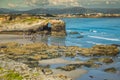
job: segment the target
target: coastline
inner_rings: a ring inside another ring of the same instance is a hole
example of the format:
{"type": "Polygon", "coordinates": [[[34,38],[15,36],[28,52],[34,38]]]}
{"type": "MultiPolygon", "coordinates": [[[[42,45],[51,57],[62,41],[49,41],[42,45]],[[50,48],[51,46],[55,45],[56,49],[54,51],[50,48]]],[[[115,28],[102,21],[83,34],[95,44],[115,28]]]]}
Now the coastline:
{"type": "MultiPolygon", "coordinates": [[[[24,39],[16,41],[16,39],[13,43],[13,39],[9,39],[8,37],[17,39],[18,36],[17,35],[2,35],[0,38],[3,38],[4,40],[3,36],[5,36],[6,39],[10,41],[1,41],[0,46],[0,58],[1,56],[0,63],[2,64],[0,67],[7,69],[14,70],[18,72],[24,79],[28,77],[23,77],[23,76],[28,75],[30,79],[35,79],[39,80],[39,76],[40,77],[44,80],[50,79],[51,80],[75,80],[81,77],[82,75],[87,74],[88,71],[85,69],[80,67],[84,66],[93,68],[97,68],[101,66],[101,64],[98,64],[94,63],[94,59],[93,62],[91,57],[90,61],[88,58],[88,61],[82,61],[76,58],[78,56],[74,53],[76,53],[76,51],[83,50],[83,53],[86,54],[88,55],[86,56],[91,56],[88,54],[92,54],[89,52],[88,53],[85,51],[90,49],[84,49],[77,47],[67,47],[67,48],[64,46],[48,46],[47,44],[43,43],[29,43],[29,41],[26,45],[26,41],[25,43],[24,39]],[[9,68],[9,66],[13,65],[21,67],[22,65],[25,70],[23,71],[27,72],[27,73],[24,73],[24,75],[21,72],[22,70],[14,67],[9,68]],[[49,67],[48,65],[53,66],[56,64],[64,64],[65,66],[58,67],[54,68],[49,67]],[[62,58],[63,55],[66,58],[70,58],[72,57],[77,59],[72,61],[71,60],[67,60],[62,58]],[[30,77],[30,75],[35,75],[33,74],[37,74],[36,77],[30,77]],[[30,70],[35,71],[33,70],[38,69],[34,72],[29,72],[29,69],[30,70]],[[62,53],[57,51],[62,50],[62,53]],[[44,71],[44,72],[42,71],[43,69],[44,71]],[[72,51],[72,55],[71,53],[72,51]],[[27,69],[28,71],[26,71],[27,69]]],[[[100,46],[103,47],[107,49],[102,49],[106,51],[111,51],[115,49],[115,50],[117,49],[116,47],[108,46],[100,46]]],[[[101,59],[97,61],[102,61],[103,63],[105,59],[105,63],[111,63],[112,60],[109,58],[99,58],[101,59]]],[[[99,47],[99,46],[97,47],[98,49],[99,47]]],[[[81,53],[80,54],[81,56],[81,53]]]]}
{"type": "MultiPolygon", "coordinates": [[[[10,72],[10,75],[17,73],[19,74],[20,78],[31,80],[37,79],[37,80],[41,79],[39,80],[71,80],[82,79],[80,78],[84,75],[88,75],[88,78],[97,78],[97,77],[91,74],[88,74],[90,70],[94,70],[96,69],[99,71],[106,73],[107,76],[110,73],[112,73],[116,75],[118,74],[119,70],[117,67],[119,66],[119,62],[115,60],[119,60],[119,56],[120,50],[119,45],[116,44],[112,45],[113,44],[106,45],[102,44],[100,45],[96,45],[96,43],[93,47],[87,48],[75,46],[64,46],[58,45],[61,43],[59,43],[55,45],[51,45],[47,44],[50,43],[50,39],[48,42],[48,38],[45,38],[43,41],[39,39],[38,41],[32,41],[31,39],[32,35],[27,35],[25,38],[25,35],[20,35],[4,34],[0,34],[0,63],[3,65],[0,65],[0,72],[3,73],[6,69],[9,73],[9,70],[12,70],[13,73],[11,74],[10,72]],[[109,67],[108,63],[109,64],[114,65],[114,64],[118,64],[117,66],[109,67]],[[102,68],[100,68],[105,66],[108,65],[108,67],[102,68]],[[23,71],[24,73],[24,74],[22,73],[23,71]]],[[[79,33],[75,32],[72,32],[68,35],[79,35],[78,37],[80,36],[79,33]]],[[[2,76],[3,77],[6,78],[6,76],[5,77],[1,75],[6,75],[8,74],[0,74],[0,80],[2,76]]],[[[47,36],[42,35],[42,37],[46,37],[47,36]]],[[[93,34],[95,33],[90,32],[93,34]]],[[[42,38],[41,37],[37,37],[40,38],[42,38]]],[[[51,40],[55,41],[52,39],[51,39],[51,40]]]]}

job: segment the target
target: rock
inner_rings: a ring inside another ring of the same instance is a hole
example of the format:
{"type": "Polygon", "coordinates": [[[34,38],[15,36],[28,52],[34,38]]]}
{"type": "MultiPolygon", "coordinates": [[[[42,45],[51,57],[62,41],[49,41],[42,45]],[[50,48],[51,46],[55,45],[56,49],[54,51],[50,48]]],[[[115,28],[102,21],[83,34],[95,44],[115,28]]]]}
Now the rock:
{"type": "Polygon", "coordinates": [[[47,69],[42,69],[42,71],[45,75],[49,75],[53,73],[51,69],[45,68],[47,69]]]}
{"type": "Polygon", "coordinates": [[[105,63],[112,63],[114,61],[110,58],[99,58],[99,61],[105,63]]]}
{"type": "Polygon", "coordinates": [[[51,35],[54,36],[65,36],[66,34],[65,26],[65,22],[61,20],[50,20],[50,22],[49,22],[51,25],[51,35]]]}
{"type": "Polygon", "coordinates": [[[3,46],[5,45],[1,46],[0,45],[0,49],[3,48],[7,48],[7,46],[3,46]]]}
{"type": "Polygon", "coordinates": [[[81,50],[80,53],[81,54],[85,56],[91,56],[92,55],[90,51],[92,50],[85,48],[81,50]]]}
{"type": "Polygon", "coordinates": [[[95,63],[90,67],[93,68],[98,68],[103,64],[99,64],[95,63]]]}
{"type": "Polygon", "coordinates": [[[74,53],[65,53],[65,57],[75,57],[77,55],[74,53]]]}
{"type": "Polygon", "coordinates": [[[23,62],[29,66],[27,67],[33,68],[34,67],[38,67],[38,63],[39,65],[38,61],[26,61],[28,62],[23,62]]]}
{"type": "Polygon", "coordinates": [[[70,64],[67,66],[74,66],[75,68],[79,68],[84,64],[70,64]]]}
{"type": "Polygon", "coordinates": [[[95,77],[91,75],[88,77],[93,78],[95,77]]]}
{"type": "Polygon", "coordinates": [[[76,38],[83,38],[85,36],[81,35],[76,38]]]}
{"type": "Polygon", "coordinates": [[[5,21],[3,20],[1,25],[0,23],[0,33],[12,33],[17,34],[15,33],[20,34],[26,33],[24,34],[28,33],[30,34],[34,33],[49,34],[51,33],[51,35],[58,36],[65,36],[66,34],[65,26],[65,22],[61,20],[56,20],[46,19],[40,18],[36,16],[37,17],[32,16],[22,17],[24,16],[19,16],[15,17],[17,16],[13,17],[9,16],[10,18],[5,21]],[[51,24],[51,26],[48,25],[51,24]]]}
{"type": "Polygon", "coordinates": [[[39,64],[39,67],[44,68],[50,68],[50,65],[48,64],[39,64]]]}
{"type": "MultiPolygon", "coordinates": [[[[69,78],[68,77],[64,75],[60,74],[56,75],[61,79],[65,80],[69,78]]],[[[73,79],[68,79],[71,80],[73,79]]]]}
{"type": "Polygon", "coordinates": [[[79,32],[69,32],[69,34],[79,34],[79,32]]]}
{"type": "Polygon", "coordinates": [[[34,19],[30,18],[32,19],[23,19],[23,22],[22,20],[18,22],[19,21],[11,22],[13,21],[9,21],[9,23],[4,23],[2,26],[2,31],[0,32],[22,32],[29,31],[27,32],[31,31],[29,32],[34,31],[39,31],[45,29],[47,29],[48,28],[46,20],[42,20],[42,21],[38,19],[34,19]],[[24,23],[24,21],[25,21],[25,22],[24,23]],[[30,23],[31,23],[31,24],[30,25],[30,23]]]}
{"type": "Polygon", "coordinates": [[[117,71],[117,69],[113,67],[105,69],[104,70],[105,72],[114,73],[118,72],[117,71]]]}
{"type": "Polygon", "coordinates": [[[114,46],[120,47],[120,44],[110,44],[114,46]]]}
{"type": "Polygon", "coordinates": [[[41,59],[49,59],[49,56],[46,54],[42,55],[40,55],[41,59]]]}
{"type": "Polygon", "coordinates": [[[59,67],[56,69],[59,69],[67,71],[71,71],[76,69],[76,67],[72,65],[67,65],[63,67],[59,67]]]}
{"type": "Polygon", "coordinates": [[[111,45],[96,45],[91,48],[84,48],[81,50],[81,54],[87,56],[98,56],[103,55],[114,56],[118,54],[119,53],[119,49],[115,46],[111,45]]]}
{"type": "Polygon", "coordinates": [[[99,58],[92,58],[87,61],[91,61],[94,62],[99,60],[99,58]]]}
{"type": "Polygon", "coordinates": [[[88,62],[90,61],[83,63],[82,65],[89,68],[93,66],[91,65],[95,65],[94,64],[93,62],[88,62]]]}

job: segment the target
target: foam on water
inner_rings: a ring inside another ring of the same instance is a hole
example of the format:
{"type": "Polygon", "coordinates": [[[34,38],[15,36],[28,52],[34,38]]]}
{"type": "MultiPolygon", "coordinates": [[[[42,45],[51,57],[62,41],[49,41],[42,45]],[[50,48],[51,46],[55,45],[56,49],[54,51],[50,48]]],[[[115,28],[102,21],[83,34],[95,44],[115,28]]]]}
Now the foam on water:
{"type": "Polygon", "coordinates": [[[120,41],[120,39],[113,38],[109,38],[97,36],[89,36],[88,34],[88,37],[100,39],[112,41],[120,41]]]}
{"type": "Polygon", "coordinates": [[[91,41],[87,41],[85,42],[97,45],[102,45],[102,43],[98,43],[91,41]]]}

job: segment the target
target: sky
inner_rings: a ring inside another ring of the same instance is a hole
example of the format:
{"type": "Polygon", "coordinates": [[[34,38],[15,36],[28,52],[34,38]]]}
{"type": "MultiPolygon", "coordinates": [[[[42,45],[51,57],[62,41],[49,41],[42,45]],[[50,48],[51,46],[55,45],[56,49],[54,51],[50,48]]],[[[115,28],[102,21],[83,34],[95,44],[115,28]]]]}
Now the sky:
{"type": "Polygon", "coordinates": [[[27,10],[37,8],[58,8],[73,7],[78,7],[93,8],[120,8],[120,0],[0,0],[0,8],[6,8],[20,10],[27,10]]]}

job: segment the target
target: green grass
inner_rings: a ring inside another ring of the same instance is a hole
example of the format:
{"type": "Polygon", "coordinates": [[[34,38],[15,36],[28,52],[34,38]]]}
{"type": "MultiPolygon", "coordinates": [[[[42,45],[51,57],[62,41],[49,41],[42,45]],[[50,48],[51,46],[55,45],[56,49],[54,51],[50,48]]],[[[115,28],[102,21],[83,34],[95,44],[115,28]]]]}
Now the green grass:
{"type": "Polygon", "coordinates": [[[10,70],[6,70],[0,67],[0,80],[22,80],[24,78],[18,73],[10,70]]]}

